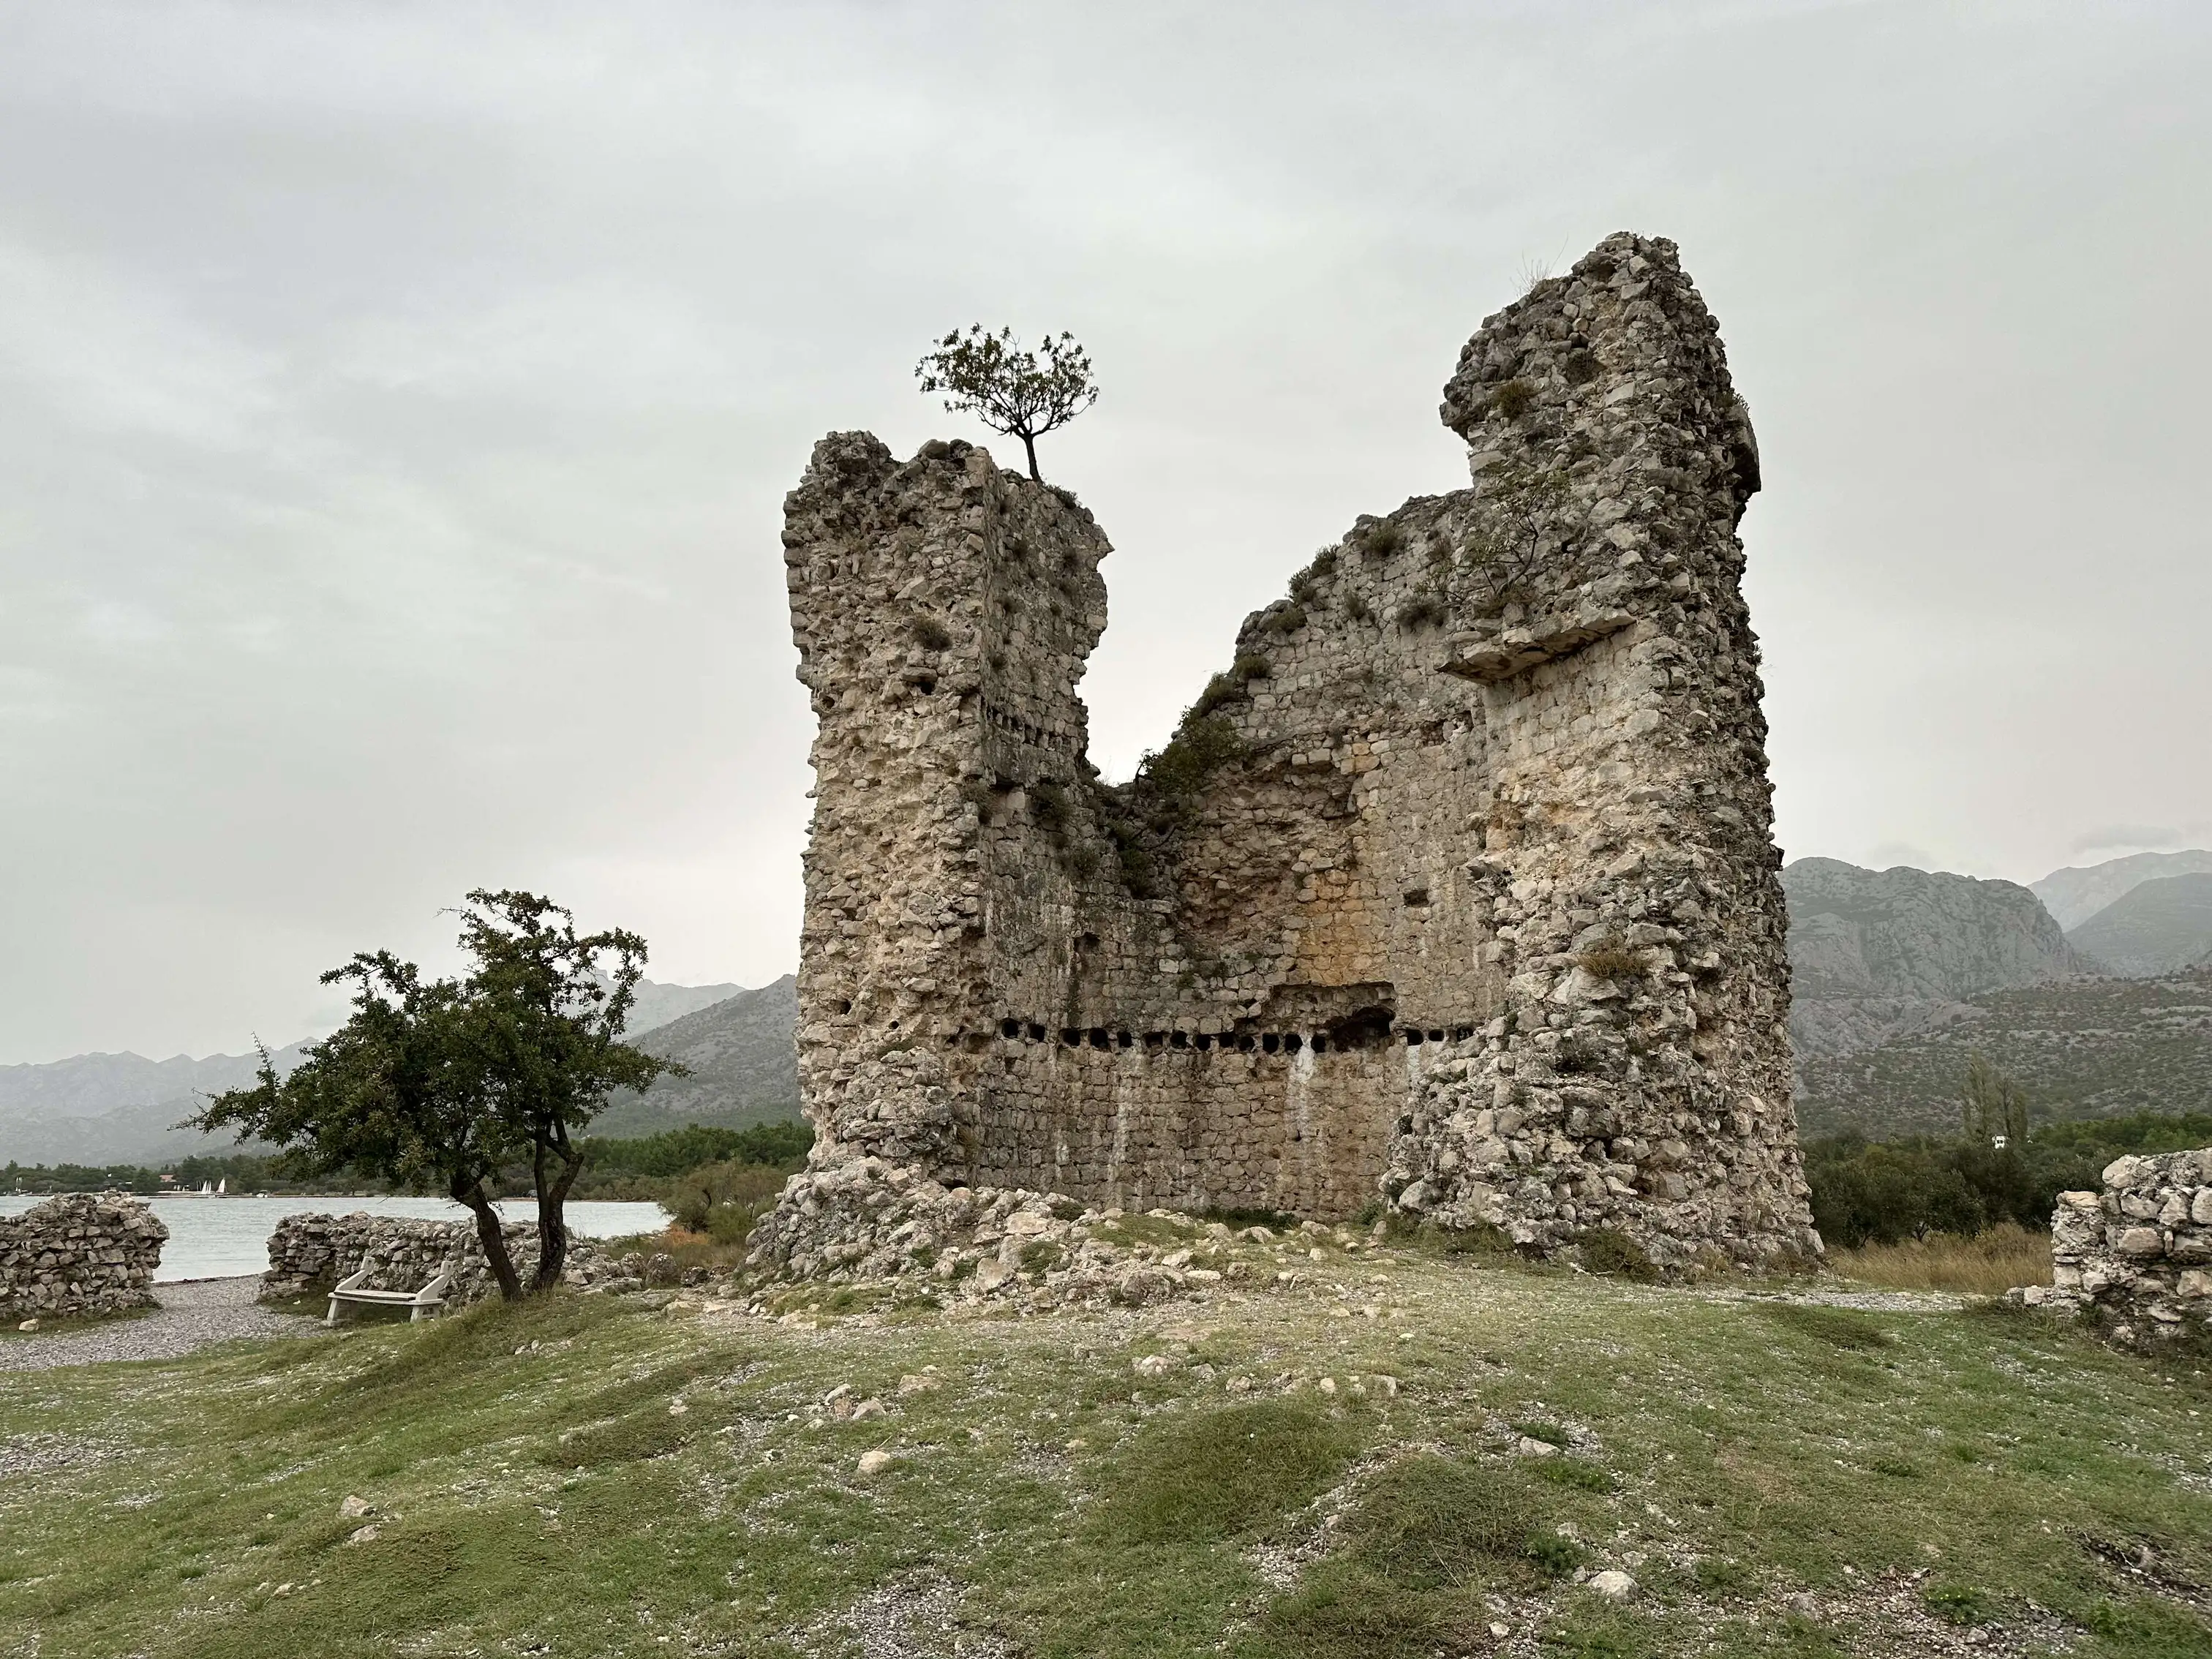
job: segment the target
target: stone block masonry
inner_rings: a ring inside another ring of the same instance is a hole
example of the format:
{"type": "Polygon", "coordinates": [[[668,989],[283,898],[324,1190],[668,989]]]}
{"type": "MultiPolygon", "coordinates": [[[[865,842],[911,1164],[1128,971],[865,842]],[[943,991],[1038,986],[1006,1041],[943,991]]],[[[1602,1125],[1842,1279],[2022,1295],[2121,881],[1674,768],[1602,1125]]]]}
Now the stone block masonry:
{"type": "MultiPolygon", "coordinates": [[[[416,1291],[443,1270],[454,1279],[446,1296],[448,1305],[461,1306],[498,1295],[498,1289],[472,1221],[442,1221],[356,1213],[303,1212],[282,1218],[269,1241],[269,1267],[262,1277],[262,1298],[281,1301],[323,1291],[365,1267],[370,1270],[369,1288],[416,1291]]],[[[592,1245],[571,1233],[562,1280],[586,1287],[636,1283],[592,1245]]],[[[526,1285],[538,1267],[538,1245],[534,1224],[516,1222],[501,1229],[518,1273],[526,1285]]]]}
{"type": "Polygon", "coordinates": [[[125,1196],[70,1194],[58,1196],[15,1217],[0,1218],[0,1312],[15,1317],[113,1313],[153,1306],[152,1283],[168,1230],[147,1205],[125,1196]]]}
{"type": "Polygon", "coordinates": [[[763,1262],[818,1264],[864,1182],[823,1176],[868,1158],[944,1188],[1060,1194],[1084,1206],[1279,1212],[1327,1221],[1382,1209],[1453,1227],[1495,1226],[1527,1249],[1560,1251],[1595,1228],[1627,1232],[1662,1264],[1816,1255],[1790,1097],[1784,926],[1738,520],[1759,480],[1756,447],[1711,319],[1666,241],[1621,234],[1482,325],[1446,386],[1443,420],[1469,444],[1473,487],[1360,519],[1241,628],[1231,660],[1136,780],[1109,787],[1090,763],[1080,676],[1105,624],[1105,534],[1071,494],[999,469],[981,449],[935,441],[904,464],[865,432],[823,438],[787,503],[784,544],[794,635],[819,727],[799,992],[800,1091],[818,1135],[810,1164],[757,1237],[763,1262]]]}
{"type": "Polygon", "coordinates": [[[2149,1346],[2185,1336],[2212,1338],[2212,1148],[2150,1156],[2123,1156],[2101,1171],[2103,1191],[2063,1193],[2052,1218],[2053,1284],[2015,1289],[2008,1296],[2016,1303],[2060,1311],[2099,1310],[2115,1341],[2149,1346]]]}

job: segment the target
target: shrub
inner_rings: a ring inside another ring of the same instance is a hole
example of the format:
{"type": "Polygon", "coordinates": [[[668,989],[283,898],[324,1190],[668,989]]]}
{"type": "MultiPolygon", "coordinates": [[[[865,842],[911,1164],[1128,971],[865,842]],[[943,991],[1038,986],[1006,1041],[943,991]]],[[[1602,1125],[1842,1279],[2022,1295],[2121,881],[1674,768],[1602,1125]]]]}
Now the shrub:
{"type": "Polygon", "coordinates": [[[772,1207],[787,1178],[787,1171],[775,1166],[727,1163],[706,1166],[679,1178],[667,1202],[678,1226],[705,1236],[719,1243],[741,1243],[759,1218],[772,1207]]]}
{"type": "Polygon", "coordinates": [[[952,644],[952,635],[942,623],[933,617],[922,617],[914,619],[910,630],[911,638],[923,648],[933,651],[941,651],[952,644]]]}
{"type": "Polygon", "coordinates": [[[1243,758],[1247,748],[1230,721],[1216,714],[1196,715],[1187,718],[1173,739],[1161,750],[1146,757],[1139,768],[1139,776],[1162,800],[1178,806],[1194,799],[1217,769],[1243,758]]]}
{"type": "Polygon", "coordinates": [[[1510,422],[1518,420],[1535,401],[1535,390],[1528,381],[1516,378],[1506,381],[1498,387],[1493,398],[1493,407],[1504,420],[1510,422]]]}
{"type": "Polygon", "coordinates": [[[1577,956],[1577,963],[1584,971],[1595,977],[1613,980],[1638,977],[1647,973],[1649,965],[1643,953],[1629,947],[1617,939],[1605,939],[1577,956]]]}
{"type": "Polygon", "coordinates": [[[1302,604],[1295,602],[1270,615],[1266,624],[1269,630],[1278,634],[1289,634],[1306,627],[1309,620],[1308,613],[1302,604]]]}
{"type": "Polygon", "coordinates": [[[1209,681],[1184,718],[1186,726],[1192,719],[1201,719],[1212,714],[1225,703],[1243,694],[1243,684],[1227,673],[1217,673],[1209,681]]]}
{"type": "Polygon", "coordinates": [[[1646,1252],[1632,1237],[1614,1228],[1596,1228],[1581,1233],[1578,1241],[1583,1266],[1591,1273],[1619,1276],[1643,1283],[1656,1282],[1661,1273],[1646,1252]]]}
{"type": "Polygon", "coordinates": [[[1068,798],[1064,785],[1046,779],[1036,783],[1029,791],[1031,815],[1035,822],[1057,837],[1066,826],[1069,813],[1068,798]]]}
{"type": "Polygon", "coordinates": [[[1397,614],[1401,629],[1410,629],[1440,624],[1449,613],[1441,597],[1431,591],[1424,590],[1414,596],[1397,614]]]}
{"type": "Polygon", "coordinates": [[[1403,545],[1403,533],[1396,524],[1389,520],[1381,520],[1370,526],[1359,537],[1362,551],[1374,557],[1386,557],[1396,552],[1403,545]]]}
{"type": "Polygon", "coordinates": [[[1937,1584],[1923,1590],[1923,1603],[1937,1616],[1954,1626],[1972,1626],[1988,1623],[1996,1610],[1989,1595],[1975,1588],[1954,1584],[1937,1584]]]}
{"type": "Polygon", "coordinates": [[[1241,653],[1235,660],[1231,672],[1233,678],[1240,684],[1269,678],[1272,673],[1272,663],[1266,656],[1254,653],[1241,653]]]}
{"type": "Polygon", "coordinates": [[[1569,353],[1563,364],[1563,374],[1568,385],[1579,387],[1598,378],[1601,369],[1595,355],[1586,349],[1577,349],[1569,353]]]}

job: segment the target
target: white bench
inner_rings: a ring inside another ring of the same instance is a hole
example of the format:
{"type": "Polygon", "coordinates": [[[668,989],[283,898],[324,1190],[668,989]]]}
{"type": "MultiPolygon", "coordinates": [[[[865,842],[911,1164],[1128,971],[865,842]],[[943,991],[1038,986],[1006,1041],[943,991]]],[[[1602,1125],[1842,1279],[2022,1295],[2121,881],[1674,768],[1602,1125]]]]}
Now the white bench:
{"type": "Polygon", "coordinates": [[[337,1326],[342,1304],[410,1308],[411,1323],[441,1310],[444,1292],[452,1283],[452,1274],[441,1271],[428,1285],[416,1291],[371,1289],[365,1286],[371,1270],[364,1269],[342,1280],[331,1290],[325,1325],[337,1326]]]}

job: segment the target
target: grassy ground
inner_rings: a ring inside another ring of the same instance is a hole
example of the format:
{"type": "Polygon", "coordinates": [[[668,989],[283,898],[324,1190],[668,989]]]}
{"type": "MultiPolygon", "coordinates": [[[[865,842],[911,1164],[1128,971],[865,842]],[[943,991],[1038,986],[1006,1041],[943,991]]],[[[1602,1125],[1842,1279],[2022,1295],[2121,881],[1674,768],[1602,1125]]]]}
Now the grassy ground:
{"type": "Polygon", "coordinates": [[[1251,1249],[1253,1266],[1297,1283],[1139,1311],[1014,1318],[932,1310],[750,1320],[694,1299],[561,1296],[419,1326],[364,1326],[173,1361],[0,1376],[0,1653],[57,1659],[143,1656],[744,1655],[1336,1656],[2034,1653],[2201,1656],[2212,1637],[2212,1389],[2203,1370],[2118,1356],[2045,1322],[1893,1297],[1873,1310],[1805,1304],[1802,1285],[1672,1289],[1404,1252],[1251,1249]],[[1634,1593],[1613,1601],[1583,1580],[1607,1569],[1632,1575],[1634,1593]]]}
{"type": "Polygon", "coordinates": [[[2051,1235],[2005,1222],[1969,1239],[1945,1235],[1892,1245],[1874,1244],[1834,1253],[1833,1263],[1844,1276],[1898,1290],[1948,1291],[1996,1297],[2014,1285],[2051,1283],[2051,1235]]]}

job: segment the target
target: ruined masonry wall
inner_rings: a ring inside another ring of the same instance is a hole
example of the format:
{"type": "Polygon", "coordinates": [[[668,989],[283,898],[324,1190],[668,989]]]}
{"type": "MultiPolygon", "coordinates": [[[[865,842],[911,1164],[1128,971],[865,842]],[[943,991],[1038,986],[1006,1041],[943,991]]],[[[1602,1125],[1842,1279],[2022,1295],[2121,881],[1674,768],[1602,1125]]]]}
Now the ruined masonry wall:
{"type": "MultiPolygon", "coordinates": [[[[283,1301],[325,1291],[365,1267],[371,1269],[370,1289],[417,1291],[443,1270],[454,1275],[446,1296],[447,1306],[465,1305],[497,1295],[498,1288],[472,1221],[444,1221],[380,1216],[357,1212],[343,1215],[306,1212],[282,1218],[268,1241],[269,1267],[262,1276],[261,1297],[283,1301]]],[[[589,1243],[571,1234],[563,1267],[563,1282],[589,1286],[620,1277],[618,1269],[589,1243]]],[[[526,1284],[536,1270],[539,1249],[534,1224],[510,1222],[501,1231],[518,1273],[526,1284]]]]}
{"type": "MultiPolygon", "coordinates": [[[[1662,1261],[1815,1253],[1790,1101],[1782,908],[1738,519],[1758,483],[1757,451],[1711,319],[1665,241],[1622,234],[1482,325],[1445,389],[1444,421],[1468,441],[1473,487],[1361,519],[1241,629],[1233,656],[1166,748],[1130,785],[1107,787],[1090,765],[1079,678],[1105,624],[1104,534],[1071,495],[998,469],[980,448],[935,442],[903,464],[866,433],[825,437],[787,502],[784,545],[795,640],[819,725],[799,986],[801,1093],[817,1130],[814,1171],[872,1157],[942,1184],[1059,1192],[1086,1204],[1277,1211],[1336,1219],[1375,1205],[1555,1250],[1597,1226],[1627,1231],[1662,1261]]],[[[804,1176],[760,1237],[764,1261],[800,1257],[823,1201],[804,1176]]]]}
{"type": "Polygon", "coordinates": [[[118,1312],[154,1305],[151,1285],[168,1231],[149,1206],[130,1197],[88,1194],[60,1195],[12,1218],[0,1218],[0,1311],[16,1317],[118,1312]]]}
{"type": "Polygon", "coordinates": [[[2053,1284],[2014,1290],[2009,1297],[2026,1305],[2076,1311],[2094,1307],[2107,1316],[2114,1340],[2142,1346],[2185,1336],[2212,1337],[2212,1147],[2147,1157],[2124,1156],[2101,1171],[2102,1193],[2062,1193],[2051,1222],[2053,1284]]]}

